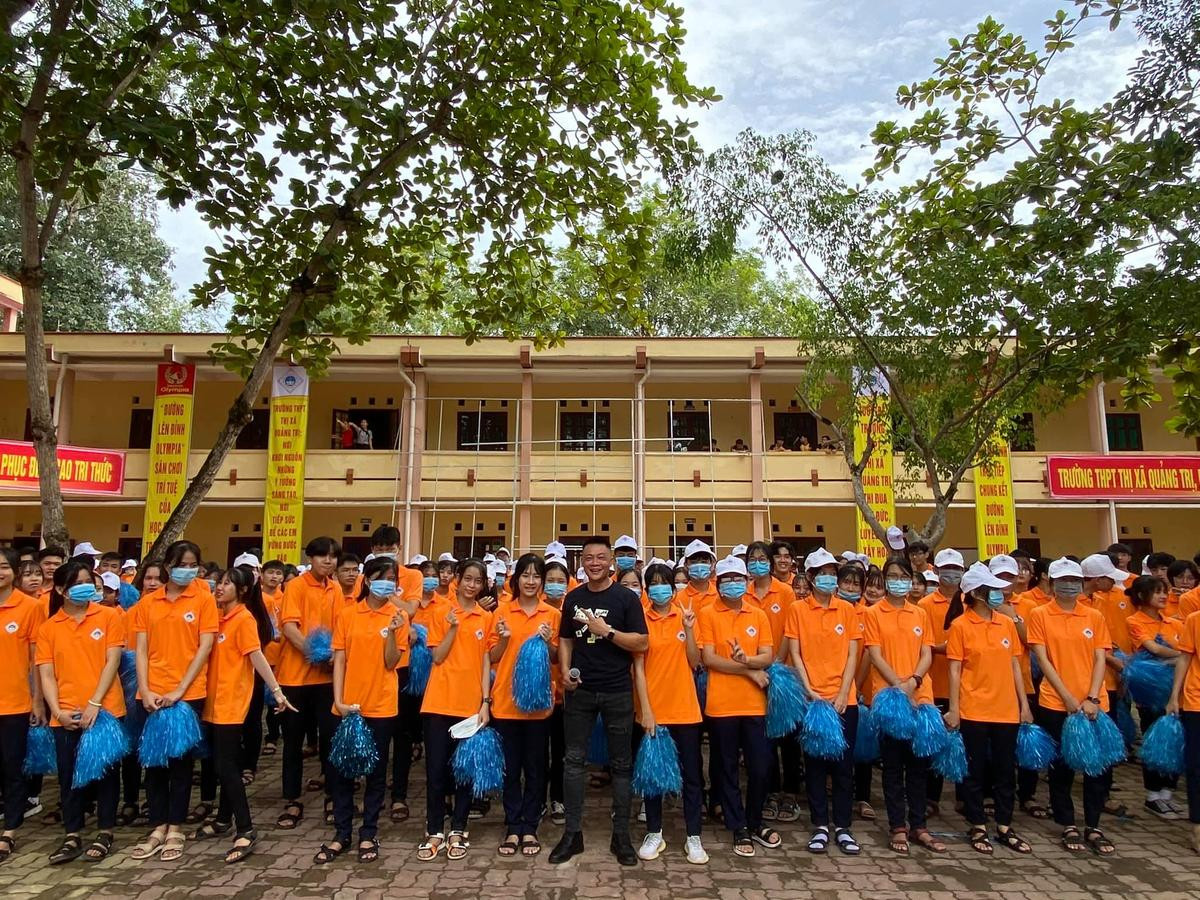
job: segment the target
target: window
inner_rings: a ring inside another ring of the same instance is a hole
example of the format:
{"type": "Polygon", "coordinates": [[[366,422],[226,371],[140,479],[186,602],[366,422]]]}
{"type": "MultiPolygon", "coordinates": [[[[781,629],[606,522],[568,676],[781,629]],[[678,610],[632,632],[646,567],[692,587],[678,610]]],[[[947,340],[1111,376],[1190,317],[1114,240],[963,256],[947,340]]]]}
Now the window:
{"type": "Polygon", "coordinates": [[[561,412],[560,417],[560,449],[564,451],[607,451],[611,449],[610,440],[611,436],[610,431],[611,417],[609,413],[593,412],[561,412]]]}
{"type": "Polygon", "coordinates": [[[1036,450],[1036,445],[1034,425],[1034,418],[1032,413],[1023,413],[1012,418],[1013,431],[1010,440],[1010,450],[1016,452],[1032,452],[1036,450]]]}
{"type": "Polygon", "coordinates": [[[709,451],[711,442],[709,423],[709,415],[707,411],[677,411],[670,412],[670,452],[682,452],[687,451],[700,452],[709,451]]]}
{"type": "Polygon", "coordinates": [[[457,449],[462,450],[496,451],[503,452],[508,450],[507,441],[508,416],[507,412],[458,412],[457,417],[457,449]]]}
{"type": "Polygon", "coordinates": [[[235,449],[242,450],[250,450],[267,449],[269,445],[270,425],[270,409],[253,409],[253,420],[245,426],[238,436],[235,445],[235,449]]]}
{"type": "Polygon", "coordinates": [[[151,445],[153,418],[153,409],[136,409],[131,409],[128,444],[129,449],[149,449],[151,445]]]}
{"type": "Polygon", "coordinates": [[[817,424],[814,416],[810,413],[790,412],[776,412],[773,417],[774,421],[774,438],[776,442],[782,440],[784,449],[795,451],[806,449],[816,450],[818,446],[817,424]],[[802,438],[806,439],[808,443],[807,449],[802,446],[802,438]]]}
{"type": "Polygon", "coordinates": [[[1110,451],[1116,452],[1127,451],[1143,451],[1143,446],[1140,413],[1108,413],[1106,417],[1109,446],[1110,451]]]}

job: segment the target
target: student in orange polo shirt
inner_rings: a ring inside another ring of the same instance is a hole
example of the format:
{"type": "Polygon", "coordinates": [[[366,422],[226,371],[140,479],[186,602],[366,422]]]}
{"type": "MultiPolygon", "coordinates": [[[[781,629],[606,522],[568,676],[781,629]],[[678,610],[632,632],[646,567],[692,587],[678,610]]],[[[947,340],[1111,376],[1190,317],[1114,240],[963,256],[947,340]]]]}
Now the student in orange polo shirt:
{"type": "Polygon", "coordinates": [[[1177,615],[1181,622],[1185,623],[1191,614],[1200,610],[1200,552],[1192,562],[1192,568],[1187,570],[1185,575],[1177,576],[1176,583],[1180,585],[1179,605],[1177,615]],[[1189,576],[1193,579],[1196,586],[1186,590],[1182,589],[1182,585],[1189,576]]]}
{"type": "Polygon", "coordinates": [[[42,592],[43,578],[41,567],[34,561],[25,561],[20,564],[16,587],[21,592],[36,599],[40,597],[42,592]]]}
{"type": "MultiPolygon", "coordinates": [[[[838,569],[836,595],[815,585],[811,598],[793,604],[788,614],[785,632],[790,663],[797,671],[810,699],[830,701],[840,716],[847,745],[841,759],[831,760],[805,753],[805,778],[813,832],[808,843],[809,852],[825,853],[830,839],[830,806],[836,846],[846,855],[857,855],[862,851],[851,832],[853,795],[854,751],[858,722],[858,711],[854,680],[863,630],[861,618],[852,603],[860,599],[864,579],[861,566],[847,564],[838,569]]],[[[817,550],[805,560],[806,572],[824,574],[831,566],[829,551],[817,550]]]]}
{"type": "MultiPolygon", "coordinates": [[[[398,687],[398,718],[393,733],[391,802],[390,817],[392,822],[406,821],[410,815],[407,796],[413,759],[413,747],[421,741],[420,707],[423,696],[409,693],[407,689],[410,677],[410,653],[404,653],[397,671],[398,687]]],[[[414,567],[396,567],[390,576],[385,568],[381,577],[397,577],[397,592],[391,600],[394,606],[405,611],[409,618],[408,638],[410,646],[415,636],[411,629],[412,624],[421,623],[428,633],[431,620],[440,608],[449,606],[438,599],[435,592],[439,582],[435,564],[425,558],[414,567]],[[410,596],[411,587],[403,586],[402,581],[408,577],[403,573],[412,571],[418,576],[416,594],[410,596]]],[[[382,562],[387,560],[386,556],[377,558],[382,562]]]]}
{"type": "Polygon", "coordinates": [[[50,713],[50,723],[54,731],[62,811],[66,838],[49,859],[52,865],[68,862],[85,853],[81,837],[88,800],[94,797],[99,834],[87,850],[88,861],[104,859],[112,849],[120,787],[120,766],[114,765],[97,781],[80,791],[72,788],[78,745],[84,731],[92,727],[101,709],[121,719],[126,714],[123,692],[117,678],[125,636],[125,617],[118,608],[102,606],[90,569],[74,561],[64,566],[64,593],[56,590],[51,595],[51,617],[42,623],[37,633],[36,659],[39,679],[50,713]]]}
{"type": "Polygon", "coordinates": [[[280,710],[292,710],[262,651],[265,642],[272,640],[273,628],[259,585],[250,571],[242,567],[233,567],[226,571],[218,583],[215,598],[219,616],[219,630],[208,668],[208,683],[203,715],[213,767],[221,789],[215,820],[201,826],[195,834],[195,839],[208,839],[229,834],[236,827],[233,844],[224,857],[226,864],[240,862],[252,853],[257,843],[241,771],[242,731],[255,693],[263,694],[259,678],[272,693],[280,710]]]}
{"type": "Polygon", "coordinates": [[[310,664],[304,654],[307,637],[319,629],[332,630],[337,612],[345,605],[345,598],[333,574],[341,548],[333,538],[321,536],[311,539],[304,550],[311,568],[285,585],[281,610],[283,640],[276,675],[297,711],[283,716],[283,736],[282,773],[284,810],[277,820],[278,827],[287,830],[296,828],[304,815],[301,801],[304,745],[311,722],[316,725],[322,772],[325,776],[326,822],[331,822],[333,812],[327,770],[330,742],[338,723],[333,713],[332,666],[327,664],[310,664]]]}
{"type": "MultiPolygon", "coordinates": [[[[263,563],[260,576],[260,584],[264,605],[268,613],[273,630],[273,639],[263,649],[264,656],[273,670],[277,669],[283,645],[281,616],[283,593],[282,586],[285,570],[284,562],[274,558],[263,563]]],[[[276,754],[281,732],[282,711],[268,707],[266,711],[266,733],[262,749],[262,756],[272,756],[276,754]]]]}
{"type": "Polygon", "coordinates": [[[1188,817],[1191,828],[1191,846],[1196,853],[1200,853],[1200,615],[1191,615],[1184,624],[1178,645],[1180,657],[1177,663],[1171,696],[1165,711],[1168,715],[1179,715],[1185,738],[1185,773],[1187,787],[1188,817]]]}
{"type": "Polygon", "coordinates": [[[545,797],[549,723],[554,704],[544,710],[523,713],[514,702],[512,680],[518,655],[526,640],[539,639],[548,643],[550,660],[546,673],[547,681],[556,664],[561,612],[540,599],[544,587],[545,564],[540,556],[528,552],[519,558],[507,585],[512,598],[501,603],[495,612],[488,642],[490,663],[496,668],[492,689],[492,722],[502,738],[505,760],[503,796],[506,836],[498,849],[499,856],[514,856],[518,851],[528,858],[540,853],[537,830],[545,797]]]}
{"type": "MultiPolygon", "coordinates": [[[[866,610],[864,621],[864,641],[873,670],[864,695],[871,702],[879,690],[889,686],[900,687],[914,704],[933,702],[932,686],[928,676],[932,663],[933,630],[928,613],[921,605],[907,602],[914,585],[920,581],[906,558],[894,555],[882,567],[887,598],[866,610]]],[[[933,837],[926,826],[929,759],[915,755],[911,742],[880,734],[883,791],[890,830],[889,846],[895,852],[905,855],[909,853],[909,836],[932,852],[945,852],[947,846],[933,837]]]]}
{"type": "MultiPolygon", "coordinates": [[[[565,823],[566,814],[563,790],[563,780],[566,748],[564,726],[564,698],[560,666],[552,668],[552,682],[555,698],[555,705],[548,724],[550,748],[550,758],[547,785],[550,817],[553,824],[560,826],[565,823]]],[[[570,577],[565,558],[548,555],[545,559],[545,579],[542,598],[551,606],[560,610],[569,588],[570,577]]]]}
{"type": "Polygon", "coordinates": [[[699,640],[703,663],[709,672],[705,711],[709,726],[712,751],[717,754],[719,783],[713,786],[720,798],[726,827],[733,833],[735,855],[755,856],[754,842],[772,850],[782,845],[777,831],[763,825],[761,815],[769,784],[770,747],[765,729],[767,669],[776,658],[770,635],[770,625],[764,612],[744,600],[749,583],[745,563],[730,556],[717,565],[718,600],[699,610],[699,640]],[[748,780],[745,806],[739,784],[738,756],[743,756],[748,780]]]}
{"type": "Polygon", "coordinates": [[[687,586],[678,594],[678,601],[684,606],[692,609],[697,612],[717,600],[718,592],[713,579],[713,574],[716,557],[709,545],[698,539],[690,542],[685,549],[684,559],[688,581],[687,586]]]}
{"type": "Polygon", "coordinates": [[[1011,583],[990,572],[989,567],[977,562],[967,570],[961,583],[961,599],[952,604],[952,622],[948,632],[947,655],[949,661],[950,705],[945,717],[946,725],[961,732],[968,760],[968,774],[962,786],[964,813],[969,826],[968,843],[978,852],[989,855],[994,851],[987,834],[984,794],[989,787],[995,806],[998,842],[1016,852],[1028,855],[1032,848],[1011,829],[1014,804],[1017,732],[1020,722],[1032,723],[1033,719],[1025,694],[1018,659],[1021,654],[1021,641],[1014,619],[1001,613],[1011,583]]]}
{"type": "Polygon", "coordinates": [[[417,859],[424,861],[434,860],[445,845],[449,860],[462,860],[469,848],[467,825],[472,792],[470,784],[455,784],[451,771],[451,761],[458,742],[449,735],[449,728],[462,719],[477,715],[483,728],[489,721],[491,704],[491,674],[487,659],[487,639],[492,628],[493,614],[483,609],[477,601],[486,584],[487,568],[480,560],[471,558],[458,563],[458,596],[443,615],[431,621],[428,642],[433,654],[433,665],[421,710],[423,722],[427,787],[426,837],[417,849],[417,859]],[[445,799],[452,784],[454,797],[449,837],[443,831],[446,813],[445,799]]]}
{"type": "Polygon", "coordinates": [[[1128,699],[1122,697],[1121,673],[1125,664],[1113,654],[1118,649],[1128,656],[1133,651],[1126,619],[1134,612],[1132,604],[1126,595],[1124,585],[1129,573],[1117,569],[1108,554],[1096,553],[1083,558],[1079,564],[1084,575],[1083,593],[1091,607],[1101,612],[1105,620],[1112,646],[1106,657],[1105,688],[1108,694],[1110,715],[1115,716],[1118,702],[1128,703],[1128,699]]]}
{"type": "MultiPolygon", "coordinates": [[[[170,578],[162,588],[142,598],[131,612],[131,630],[135,636],[139,696],[145,709],[151,712],[183,701],[191,705],[199,717],[207,692],[207,664],[220,625],[213,596],[197,578],[201,554],[197,544],[184,540],[171,544],[165,552],[163,565],[170,578]]],[[[181,858],[186,840],[182,828],[187,816],[191,793],[194,755],[190,752],[164,766],[146,768],[145,778],[151,833],[131,854],[134,859],[146,859],[157,856],[168,862],[181,858]]]]}
{"type": "MultiPolygon", "coordinates": [[[[333,710],[340,718],[356,712],[362,716],[379,754],[375,767],[364,778],[362,823],[359,830],[357,856],[359,862],[373,862],[379,859],[378,820],[384,802],[390,744],[398,713],[398,680],[395,671],[409,651],[407,613],[393,606],[392,599],[396,594],[395,561],[385,557],[370,562],[364,571],[362,597],[353,605],[345,605],[336,615],[333,637],[333,710]]],[[[331,765],[326,768],[334,803],[334,838],[322,845],[313,858],[315,864],[330,863],[349,848],[352,838],[356,782],[331,765]]]]}
{"type": "MultiPolygon", "coordinates": [[[[686,839],[685,848],[689,864],[704,864],[709,860],[701,842],[703,791],[701,750],[701,715],[692,676],[701,656],[696,634],[696,612],[674,603],[673,571],[665,564],[653,564],[644,571],[649,603],[645,615],[649,642],[646,652],[634,657],[635,685],[639,699],[640,723],[646,735],[653,735],[657,726],[666,726],[676,746],[682,777],[682,797],[686,839]]],[[[647,861],[657,858],[667,846],[662,834],[663,797],[645,798],[647,833],[638,851],[639,858],[647,861]]]]}
{"type": "Polygon", "coordinates": [[[1171,617],[1183,619],[1185,615],[1182,606],[1182,598],[1195,588],[1200,581],[1200,570],[1192,560],[1184,559],[1177,559],[1167,567],[1167,582],[1169,589],[1165,614],[1171,617]]]}
{"type": "MultiPolygon", "coordinates": [[[[1108,710],[1108,695],[1103,689],[1106,653],[1112,648],[1104,618],[1100,611],[1081,605],[1084,577],[1080,564],[1064,557],[1054,561],[1048,572],[1055,601],[1034,610],[1028,625],[1029,646],[1036,655],[1044,676],[1040,687],[1038,721],[1056,740],[1060,740],[1066,716],[1079,710],[1092,719],[1108,710]]],[[[1083,775],[1085,830],[1082,838],[1075,822],[1075,808],[1070,794],[1076,773],[1059,757],[1050,765],[1048,775],[1053,820],[1063,828],[1061,841],[1064,848],[1073,853],[1084,852],[1089,846],[1100,855],[1112,854],[1114,847],[1098,826],[1111,784],[1111,771],[1098,776],[1083,775]]]]}
{"type": "Polygon", "coordinates": [[[437,571],[439,579],[438,596],[443,600],[455,600],[457,588],[455,580],[456,576],[457,560],[449,553],[442,553],[439,557],[437,564],[437,571]]]}
{"type": "MultiPolygon", "coordinates": [[[[930,671],[930,679],[935,703],[943,713],[949,708],[948,695],[949,691],[948,662],[946,656],[946,630],[948,626],[948,616],[952,601],[958,599],[959,590],[958,586],[965,571],[965,564],[961,553],[952,548],[943,548],[934,556],[934,568],[938,577],[937,588],[918,602],[928,612],[933,632],[933,665],[930,671]]],[[[944,779],[931,767],[927,795],[927,801],[930,816],[938,816],[944,779]]]]}

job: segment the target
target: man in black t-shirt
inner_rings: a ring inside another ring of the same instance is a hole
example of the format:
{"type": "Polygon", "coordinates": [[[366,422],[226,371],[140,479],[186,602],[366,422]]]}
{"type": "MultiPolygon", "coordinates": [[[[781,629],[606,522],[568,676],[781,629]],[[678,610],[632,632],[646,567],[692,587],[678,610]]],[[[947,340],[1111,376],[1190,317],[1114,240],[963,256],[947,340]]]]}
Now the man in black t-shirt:
{"type": "Polygon", "coordinates": [[[649,642],[640,597],[615,583],[611,575],[613,560],[611,545],[605,536],[585,540],[580,560],[588,581],[570,592],[563,600],[559,656],[565,692],[564,723],[565,744],[564,793],[567,828],[550,855],[550,863],[563,863],[583,851],[582,820],[587,747],[597,714],[601,715],[607,738],[614,813],[610,849],[621,865],[636,866],[637,858],[628,833],[631,804],[632,749],[631,740],[634,716],[631,668],[634,654],[644,652],[649,642]]]}

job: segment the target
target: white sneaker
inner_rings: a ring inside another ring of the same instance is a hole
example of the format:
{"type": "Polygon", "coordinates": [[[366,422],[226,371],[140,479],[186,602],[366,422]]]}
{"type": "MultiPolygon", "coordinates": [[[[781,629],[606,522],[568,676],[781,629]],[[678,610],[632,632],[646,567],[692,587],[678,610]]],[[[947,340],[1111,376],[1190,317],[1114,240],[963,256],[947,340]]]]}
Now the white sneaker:
{"type": "Polygon", "coordinates": [[[701,865],[705,864],[709,862],[709,856],[702,846],[701,839],[697,834],[686,838],[685,847],[688,862],[692,864],[701,865]]]}
{"type": "Polygon", "coordinates": [[[640,847],[637,852],[638,857],[644,861],[648,861],[656,859],[666,847],[666,843],[661,833],[648,833],[645,837],[640,847]]]}
{"type": "Polygon", "coordinates": [[[640,805],[638,813],[636,818],[639,823],[646,823],[647,819],[644,800],[640,805]]]}

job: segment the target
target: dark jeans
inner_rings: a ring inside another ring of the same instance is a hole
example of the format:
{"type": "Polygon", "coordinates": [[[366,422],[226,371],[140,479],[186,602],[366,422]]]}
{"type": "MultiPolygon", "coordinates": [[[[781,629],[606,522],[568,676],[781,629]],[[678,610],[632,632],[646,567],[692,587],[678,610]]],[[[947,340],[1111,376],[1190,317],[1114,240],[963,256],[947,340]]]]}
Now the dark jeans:
{"type": "Polygon", "coordinates": [[[469,784],[457,785],[453,776],[452,765],[453,754],[458,742],[449,735],[449,728],[459,721],[459,717],[431,714],[422,714],[427,786],[427,815],[426,830],[429,835],[444,833],[447,794],[453,792],[454,800],[451,823],[451,831],[466,831],[468,824],[468,816],[473,791],[469,784]]]}
{"type": "Polygon", "coordinates": [[[855,785],[854,798],[856,802],[870,803],[874,768],[874,763],[856,763],[854,769],[854,777],[855,785]]]}
{"type": "Polygon", "coordinates": [[[54,729],[58,776],[64,827],[67,834],[77,834],[83,831],[85,820],[85,812],[90,800],[95,799],[97,824],[99,831],[113,832],[116,824],[116,816],[120,790],[120,765],[112,765],[100,779],[77,790],[72,787],[77,751],[83,732],[79,730],[70,731],[59,727],[54,729]]]}
{"type": "MultiPolygon", "coordinates": [[[[701,746],[701,724],[665,725],[676,745],[682,778],[682,799],[686,833],[688,837],[701,835],[703,800],[702,761],[701,746]]],[[[662,832],[663,798],[659,796],[645,798],[647,833],[662,832]]]]}
{"type": "Polygon", "coordinates": [[[30,720],[29,712],[0,716],[0,766],[3,770],[4,792],[4,830],[15,830],[23,824],[29,790],[27,782],[22,772],[30,720]]]}
{"type": "Polygon", "coordinates": [[[216,815],[216,821],[223,824],[234,823],[238,834],[248,833],[253,827],[245,787],[241,779],[242,730],[243,726],[228,724],[208,724],[209,760],[215,776],[220,785],[220,800],[216,815]]]}
{"type": "Polygon", "coordinates": [[[1185,743],[1185,770],[1190,824],[1200,825],[1200,712],[1184,710],[1180,714],[1180,719],[1184,729],[1185,743]]]}
{"type": "MultiPolygon", "coordinates": [[[[1076,826],[1075,810],[1071,792],[1076,773],[1064,763],[1060,756],[1049,766],[1048,777],[1051,808],[1054,821],[1064,827],[1076,826]]],[[[1083,778],[1083,801],[1085,826],[1089,828],[1099,828],[1100,817],[1107,799],[1111,782],[1111,768],[1099,776],[1089,776],[1085,774],[1083,778]]],[[[1043,708],[1039,710],[1039,724],[1056,740],[1061,741],[1062,730],[1067,716],[1067,712],[1043,708]]]]}
{"type": "MultiPolygon", "coordinates": [[[[149,809],[149,824],[155,828],[164,825],[183,825],[189,811],[194,763],[194,755],[189,753],[181,757],[170,760],[167,766],[145,768],[145,783],[149,809]]],[[[204,699],[187,701],[199,717],[203,710],[204,699]]]]}
{"type": "Polygon", "coordinates": [[[898,740],[887,735],[880,734],[880,744],[882,771],[882,787],[888,819],[889,829],[894,830],[907,827],[913,830],[926,828],[927,787],[929,777],[930,759],[914,755],[910,741],[898,740]]]}
{"type": "Polygon", "coordinates": [[[267,707],[265,716],[266,722],[266,733],[265,742],[278,745],[281,737],[281,714],[274,708],[267,707]]]}
{"type": "Polygon", "coordinates": [[[301,800],[303,787],[303,753],[307,736],[312,728],[316,728],[322,770],[326,777],[326,795],[329,796],[327,763],[332,735],[337,726],[337,718],[332,711],[332,683],[321,684],[285,687],[285,693],[297,712],[284,713],[282,722],[283,732],[282,776],[284,800],[291,802],[301,800]]]}
{"type": "Polygon", "coordinates": [[[566,746],[564,776],[564,799],[566,810],[566,832],[581,832],[585,785],[587,750],[592,729],[599,713],[606,733],[613,804],[613,834],[628,835],[631,803],[633,697],[631,692],[603,693],[578,688],[566,694],[564,717],[564,732],[566,746]]]}
{"type": "MultiPolygon", "coordinates": [[[[1143,784],[1146,791],[1175,790],[1178,786],[1178,777],[1165,775],[1148,768],[1143,763],[1143,784]]],[[[1137,708],[1141,731],[1143,736],[1148,732],[1150,728],[1163,714],[1163,710],[1153,710],[1139,705],[1137,708]]]]}
{"type": "Polygon", "coordinates": [[[492,723],[502,739],[505,765],[503,793],[506,833],[520,837],[536,835],[545,796],[549,726],[548,719],[494,719],[492,723]]]}
{"type": "Polygon", "coordinates": [[[731,717],[709,717],[710,739],[719,757],[718,783],[713,786],[721,800],[725,826],[734,833],[747,829],[756,832],[762,827],[762,810],[769,786],[770,745],[766,736],[764,716],[735,716],[731,717]],[[739,781],[739,752],[744,756],[747,778],[746,800],[743,804],[739,781]]]}
{"type": "Polygon", "coordinates": [[[770,739],[772,759],[771,760],[769,790],[773,793],[780,792],[793,795],[799,794],[804,767],[803,763],[804,755],[796,735],[790,735],[784,738],[770,739]]]}
{"type": "Polygon", "coordinates": [[[806,788],[811,820],[814,827],[829,827],[831,805],[834,828],[850,828],[853,800],[854,752],[858,722],[858,707],[850,704],[841,715],[842,727],[848,746],[840,759],[832,760],[813,756],[806,753],[804,757],[806,788]],[[828,784],[832,785],[832,800],[831,804],[828,784]]]}
{"type": "Polygon", "coordinates": [[[123,804],[127,806],[136,807],[140,806],[140,798],[142,783],[142,770],[135,743],[134,749],[122,760],[120,767],[123,798],[123,804]]]}
{"type": "MultiPolygon", "coordinates": [[[[371,732],[380,757],[373,770],[365,777],[362,824],[359,830],[359,841],[372,841],[378,836],[378,822],[386,791],[389,751],[395,725],[394,717],[379,718],[364,717],[364,721],[371,732]]],[[[355,808],[354,797],[356,779],[344,776],[332,764],[327,769],[327,778],[332,786],[335,840],[345,846],[350,842],[355,808]]]]}
{"type": "Polygon", "coordinates": [[[264,683],[261,677],[256,672],[248,711],[242,729],[239,762],[241,770],[257,773],[263,741],[263,716],[265,704],[264,683]]]}
{"type": "Polygon", "coordinates": [[[421,729],[420,706],[423,698],[405,693],[409,678],[409,668],[405,667],[398,670],[398,717],[393,731],[392,772],[391,799],[393,803],[406,802],[411,770],[414,743],[421,740],[421,729]]]}
{"type": "MultiPolygon", "coordinates": [[[[1036,793],[1039,777],[1039,771],[1019,768],[1017,772],[1017,797],[1021,804],[1031,803],[1036,793]]],[[[1038,715],[1037,692],[1027,696],[1028,703],[1036,721],[1038,715]]]]}
{"type": "Polygon", "coordinates": [[[549,801],[562,803],[564,795],[563,788],[565,757],[564,708],[562,704],[556,704],[549,720],[549,733],[550,755],[548,786],[549,801]]]}
{"type": "Polygon", "coordinates": [[[985,787],[990,789],[995,808],[995,821],[998,826],[1011,826],[1015,793],[1017,724],[995,723],[961,720],[960,727],[968,762],[967,776],[962,785],[965,818],[970,825],[985,825],[984,801],[985,787]]]}

